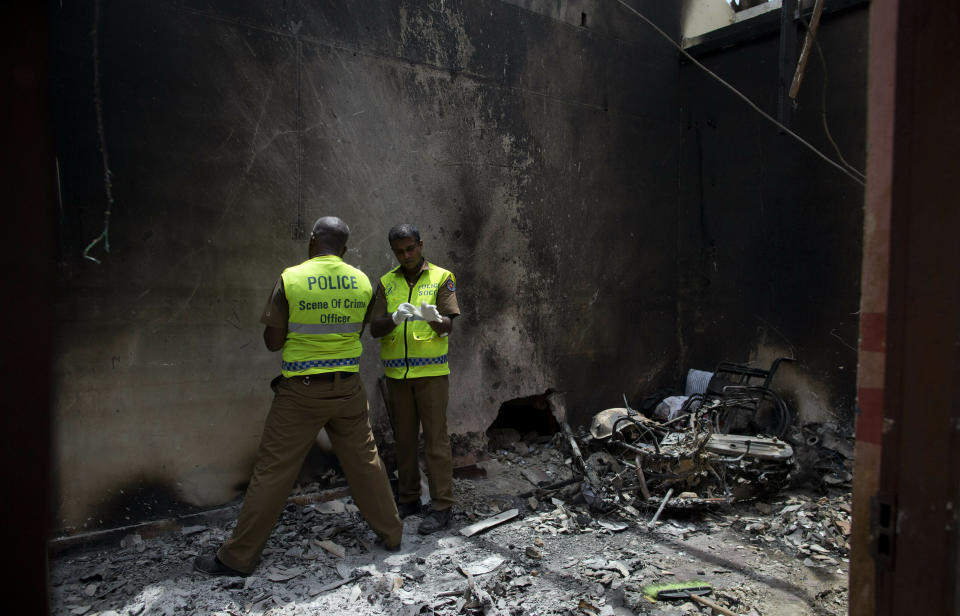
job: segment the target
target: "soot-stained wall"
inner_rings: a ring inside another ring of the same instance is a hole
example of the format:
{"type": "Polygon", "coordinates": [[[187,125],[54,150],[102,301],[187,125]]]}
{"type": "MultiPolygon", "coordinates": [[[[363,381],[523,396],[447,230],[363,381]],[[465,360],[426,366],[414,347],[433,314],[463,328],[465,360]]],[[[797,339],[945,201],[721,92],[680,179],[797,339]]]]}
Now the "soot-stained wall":
{"type": "MultiPolygon", "coordinates": [[[[553,388],[565,391],[573,423],[677,373],[677,199],[680,121],[675,53],[612,2],[370,0],[322,3],[176,0],[129,3],[102,0],[53,8],[55,124],[59,205],[58,355],[55,363],[57,526],[61,531],[116,525],[228,501],[247,480],[280,358],[262,348],[259,314],[279,271],[306,258],[305,232],[319,215],[339,214],[353,229],[346,259],[375,278],[395,264],[384,237],[391,225],[408,220],[421,228],[427,257],[456,272],[463,313],[451,338],[451,430],[483,431],[503,401],[553,388]],[[104,229],[107,183],[115,201],[109,217],[109,253],[101,240],[83,257],[84,248],[104,229]]],[[[379,434],[386,427],[376,390],[378,344],[365,336],[363,374],[379,434]]],[[[676,32],[676,7],[651,0],[638,3],[669,32],[676,32]]]]}
{"type": "MultiPolygon", "coordinates": [[[[851,425],[855,403],[863,188],[776,128],[693,65],[685,64],[681,70],[681,97],[685,110],[680,178],[679,223],[679,311],[682,336],[682,368],[712,369],[719,361],[749,362],[765,369],[776,356],[795,357],[797,363],[781,365],[774,387],[786,395],[801,422],[833,421],[851,425]]],[[[865,167],[867,8],[857,8],[823,17],[818,36],[827,67],[826,77],[816,49],[811,55],[790,128],[836,160],[837,156],[824,131],[822,113],[825,104],[828,126],[844,158],[862,172],[865,167]]],[[[702,62],[773,115],[777,115],[778,40],[775,36],[702,57],[702,62]]]]}

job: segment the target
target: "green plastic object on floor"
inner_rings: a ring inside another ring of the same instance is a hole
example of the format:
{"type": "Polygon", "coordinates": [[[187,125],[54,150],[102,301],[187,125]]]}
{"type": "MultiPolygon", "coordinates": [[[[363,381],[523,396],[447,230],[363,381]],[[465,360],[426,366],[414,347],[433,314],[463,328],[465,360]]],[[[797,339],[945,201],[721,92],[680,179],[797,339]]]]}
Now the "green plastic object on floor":
{"type": "Polygon", "coordinates": [[[691,595],[706,595],[711,593],[713,588],[710,582],[695,580],[681,582],[650,585],[643,587],[642,591],[644,595],[651,599],[658,600],[681,599],[689,597],[691,595]]]}

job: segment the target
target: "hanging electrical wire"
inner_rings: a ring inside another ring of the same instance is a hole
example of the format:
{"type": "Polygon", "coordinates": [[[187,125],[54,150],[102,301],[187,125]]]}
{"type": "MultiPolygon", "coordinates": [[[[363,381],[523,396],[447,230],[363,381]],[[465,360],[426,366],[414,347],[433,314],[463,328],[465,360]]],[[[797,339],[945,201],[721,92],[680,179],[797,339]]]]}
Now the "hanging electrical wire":
{"type": "Polygon", "coordinates": [[[823,82],[821,94],[821,112],[822,124],[827,138],[833,147],[836,154],[842,163],[851,171],[864,180],[866,175],[856,167],[849,163],[843,155],[830,130],[827,118],[827,95],[828,77],[826,59],[818,38],[816,30],[811,29],[811,25],[800,15],[801,22],[811,35],[811,39],[818,53],[823,72],[823,82]]]}
{"type": "Polygon", "coordinates": [[[697,60],[685,50],[665,32],[647,17],[628,4],[623,0],[617,0],[618,3],[645,22],[673,46],[686,58],[740,98],[759,114],[814,153],[820,158],[838,170],[861,186],[865,186],[865,181],[844,165],[835,161],[793,131],[788,128],[763,110],[745,95],[697,60]]]}
{"type": "Polygon", "coordinates": [[[97,130],[104,171],[104,181],[106,204],[104,215],[104,226],[102,232],[88,244],[83,252],[83,257],[100,265],[101,260],[89,254],[91,249],[102,240],[105,252],[110,253],[109,234],[110,217],[114,201],[112,191],[112,175],[109,164],[103,117],[100,76],[99,40],[100,2],[96,0],[94,4],[94,10],[93,25],[91,33],[93,48],[94,98],[97,126],[97,130]]]}

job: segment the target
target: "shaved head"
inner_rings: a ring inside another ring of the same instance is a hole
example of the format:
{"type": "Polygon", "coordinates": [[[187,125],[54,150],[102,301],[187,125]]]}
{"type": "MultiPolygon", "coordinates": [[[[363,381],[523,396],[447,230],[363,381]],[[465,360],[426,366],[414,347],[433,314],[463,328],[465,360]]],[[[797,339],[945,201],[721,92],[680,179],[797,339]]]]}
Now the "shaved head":
{"type": "Polygon", "coordinates": [[[330,254],[343,255],[350,232],[349,227],[340,218],[332,216],[326,216],[318,219],[314,224],[310,237],[310,254],[330,254]]]}

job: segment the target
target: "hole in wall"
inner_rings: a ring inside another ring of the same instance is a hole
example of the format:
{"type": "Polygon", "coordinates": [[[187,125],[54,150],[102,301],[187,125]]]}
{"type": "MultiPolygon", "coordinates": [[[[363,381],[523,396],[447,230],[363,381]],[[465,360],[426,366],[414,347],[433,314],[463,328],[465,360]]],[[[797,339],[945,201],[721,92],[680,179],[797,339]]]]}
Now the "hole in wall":
{"type": "Polygon", "coordinates": [[[314,445],[308,453],[298,474],[297,483],[304,484],[318,483],[321,490],[335,487],[342,487],[346,485],[342,469],[336,456],[319,445],[314,445]]]}
{"type": "Polygon", "coordinates": [[[342,469],[333,449],[332,444],[326,431],[321,429],[316,438],[313,446],[305,458],[298,475],[297,484],[319,483],[320,490],[335,487],[342,487],[346,485],[342,469]]]}
{"type": "Polygon", "coordinates": [[[549,400],[554,390],[549,389],[544,393],[508,400],[502,403],[495,419],[485,431],[491,448],[501,448],[521,440],[529,442],[547,442],[562,429],[549,400]]]}
{"type": "Polygon", "coordinates": [[[587,15],[584,11],[581,14],[581,27],[587,27],[587,15]]]}

